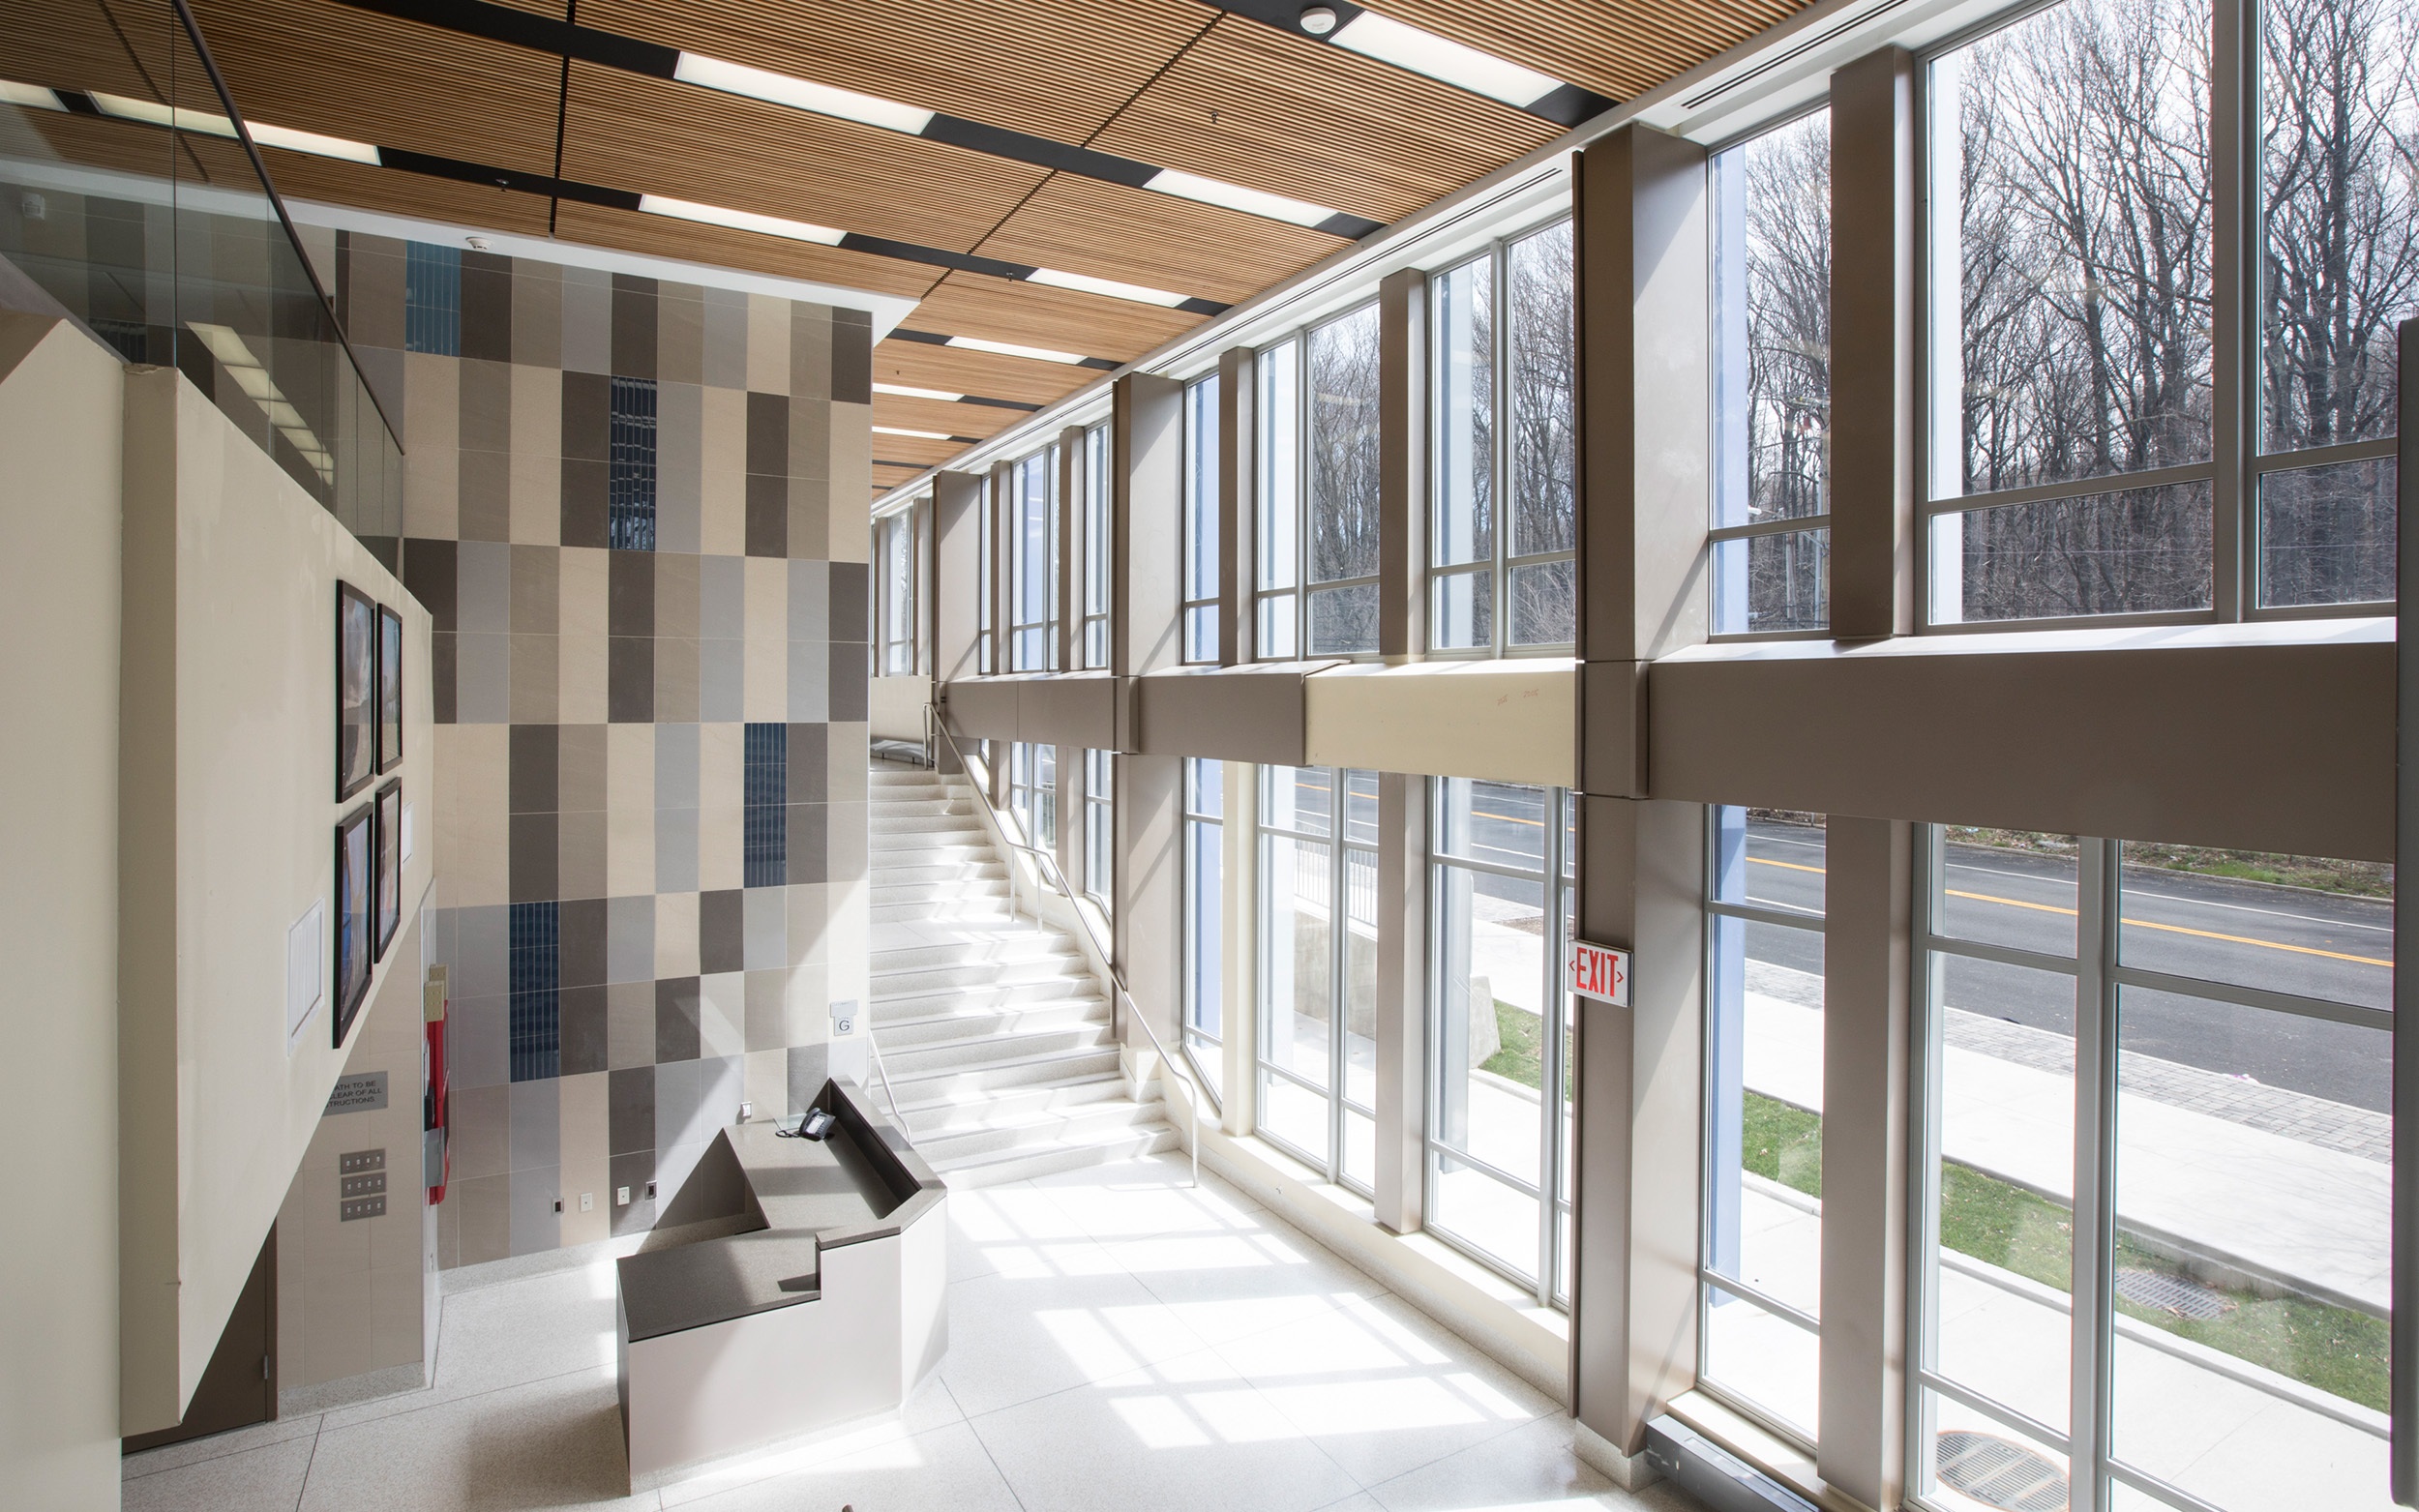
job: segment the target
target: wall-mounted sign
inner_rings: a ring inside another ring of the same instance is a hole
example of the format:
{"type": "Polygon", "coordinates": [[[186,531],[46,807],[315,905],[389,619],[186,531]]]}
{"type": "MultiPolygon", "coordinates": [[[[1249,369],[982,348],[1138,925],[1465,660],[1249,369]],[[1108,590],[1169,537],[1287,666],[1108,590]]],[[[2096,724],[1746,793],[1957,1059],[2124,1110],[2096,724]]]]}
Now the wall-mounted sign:
{"type": "Polygon", "coordinates": [[[344,1075],[339,1078],[323,1112],[330,1115],[382,1110],[388,1107],[388,1073],[383,1070],[344,1075]]]}
{"type": "Polygon", "coordinates": [[[1630,957],[1628,951],[1599,946],[1573,939],[1566,964],[1566,980],[1571,992],[1618,1006],[1628,1006],[1630,972],[1630,957]]]}

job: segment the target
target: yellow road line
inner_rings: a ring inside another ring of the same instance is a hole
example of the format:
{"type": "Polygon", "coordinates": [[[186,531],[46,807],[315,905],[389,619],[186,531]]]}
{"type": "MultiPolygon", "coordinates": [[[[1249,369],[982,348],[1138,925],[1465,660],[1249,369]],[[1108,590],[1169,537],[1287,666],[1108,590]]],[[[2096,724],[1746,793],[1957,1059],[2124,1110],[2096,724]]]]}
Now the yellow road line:
{"type": "Polygon", "coordinates": [[[1803,864],[1774,860],[1758,857],[1748,857],[1753,864],[1757,864],[1821,875],[1826,872],[1826,868],[1803,864]]]}

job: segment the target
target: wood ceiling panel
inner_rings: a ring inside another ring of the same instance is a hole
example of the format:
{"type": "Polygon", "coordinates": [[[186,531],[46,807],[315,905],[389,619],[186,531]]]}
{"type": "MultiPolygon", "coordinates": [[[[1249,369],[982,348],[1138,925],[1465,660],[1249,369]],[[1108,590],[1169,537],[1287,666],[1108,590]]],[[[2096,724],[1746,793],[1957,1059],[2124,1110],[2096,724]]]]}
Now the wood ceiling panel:
{"type": "Polygon", "coordinates": [[[267,148],[262,152],[280,194],[290,200],[321,201],[505,232],[540,236],[547,235],[549,200],[530,194],[267,148]]]}
{"type": "Polygon", "coordinates": [[[1216,15],[1194,0],[1122,0],[1109,8],[1084,0],[1015,0],[1010,5],[972,0],[688,0],[672,7],[642,0],[592,0],[578,13],[583,24],[1066,142],[1082,143],[1216,15]]]}
{"type": "Polygon", "coordinates": [[[850,288],[917,298],[932,283],[931,270],[894,259],[629,211],[567,201],[560,206],[555,234],[568,241],[839,285],[850,288]]]}
{"type": "Polygon", "coordinates": [[[1137,283],[1191,297],[1235,303],[1350,244],[1346,239],[1186,199],[1068,175],[1056,175],[977,249],[984,254],[1033,265],[1137,283]]]}
{"type": "Polygon", "coordinates": [[[1796,13],[1800,6],[1785,0],[1626,0],[1616,13],[1595,0],[1386,0],[1376,10],[1618,101],[1635,97],[1796,13]]]}
{"type": "MultiPolygon", "coordinates": [[[[153,82],[166,54],[164,46],[146,47],[147,64],[138,64],[119,40],[120,33],[95,0],[0,0],[0,36],[8,39],[7,55],[0,63],[0,77],[55,88],[95,90],[145,99],[162,98],[153,82]]],[[[158,18],[164,21],[169,14],[163,8],[158,18]]]]}
{"type": "Polygon", "coordinates": [[[253,120],[526,172],[552,174],[558,109],[560,63],[542,54],[318,0],[195,0],[196,15],[239,108],[253,120]]]}
{"type": "Polygon", "coordinates": [[[871,438],[873,456],[888,461],[911,463],[920,467],[940,465],[964,449],[963,443],[928,440],[875,432],[871,438]]]}
{"type": "Polygon", "coordinates": [[[872,398],[873,424],[983,439],[1023,418],[1027,412],[991,405],[978,405],[878,394],[872,398]]]}
{"type": "MultiPolygon", "coordinates": [[[[85,166],[162,178],[170,172],[171,138],[164,131],[93,117],[42,110],[0,109],[0,153],[39,161],[47,159],[85,166]]],[[[211,182],[213,175],[189,153],[183,154],[174,172],[211,182]]]]}
{"type": "Polygon", "coordinates": [[[889,340],[877,343],[873,355],[873,379],[878,381],[1046,404],[1103,375],[1098,370],[905,341],[889,340]]]}
{"type": "Polygon", "coordinates": [[[1295,196],[1389,223],[1560,134],[1545,121],[1359,55],[1229,15],[1118,116],[1091,145],[1107,151],[1295,196]]]}
{"type": "Polygon", "coordinates": [[[877,463],[872,471],[873,485],[870,494],[876,498],[918,475],[924,469],[916,467],[886,467],[877,463]]]}
{"type": "Polygon", "coordinates": [[[959,252],[969,251],[1048,175],[1047,170],[931,141],[695,87],[575,63],[565,131],[564,175],[572,180],[713,204],[959,252]]]}
{"type": "Polygon", "coordinates": [[[912,328],[1068,351],[1123,361],[1136,358],[1200,323],[1207,316],[1038,284],[954,270],[926,297],[907,323],[912,328]]]}

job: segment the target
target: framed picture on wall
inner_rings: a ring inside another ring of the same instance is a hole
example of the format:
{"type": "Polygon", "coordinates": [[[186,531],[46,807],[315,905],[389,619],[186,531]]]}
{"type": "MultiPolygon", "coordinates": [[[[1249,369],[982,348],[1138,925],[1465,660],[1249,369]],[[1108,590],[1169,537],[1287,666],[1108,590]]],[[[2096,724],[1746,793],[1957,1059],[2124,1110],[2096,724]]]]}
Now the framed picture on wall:
{"type": "Polygon", "coordinates": [[[382,774],[394,770],[403,759],[403,708],[402,669],[403,638],[403,623],[401,614],[381,605],[377,609],[377,771],[382,774]]]}
{"type": "Polygon", "coordinates": [[[403,790],[400,779],[387,783],[377,793],[375,804],[374,880],[372,891],[373,900],[373,958],[382,961],[397,932],[400,915],[400,847],[402,828],[403,790]]]}
{"type": "Polygon", "coordinates": [[[333,1028],[335,1048],[342,1049],[371,985],[373,961],[371,906],[374,857],[373,845],[373,805],[364,804],[343,818],[336,828],[336,882],[333,1028]]]}
{"type": "Polygon", "coordinates": [[[375,654],[377,606],[366,595],[350,584],[339,581],[337,610],[337,798],[341,803],[366,787],[375,775],[375,711],[376,696],[375,654]]]}

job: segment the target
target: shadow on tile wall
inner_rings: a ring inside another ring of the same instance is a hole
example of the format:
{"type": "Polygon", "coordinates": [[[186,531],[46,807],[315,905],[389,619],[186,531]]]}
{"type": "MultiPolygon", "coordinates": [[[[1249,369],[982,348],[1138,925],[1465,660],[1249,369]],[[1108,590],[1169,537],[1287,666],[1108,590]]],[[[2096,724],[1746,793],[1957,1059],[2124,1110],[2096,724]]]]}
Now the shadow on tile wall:
{"type": "Polygon", "coordinates": [[[703,1191],[668,1212],[712,1139],[745,1100],[778,1113],[810,1097],[826,1074],[830,1000],[864,997],[870,321],[867,312],[341,232],[335,282],[351,341],[405,434],[404,580],[434,616],[439,955],[453,968],[453,1181],[440,1215],[440,1263],[448,1268],[640,1231],[712,1196],[703,1191]]]}

